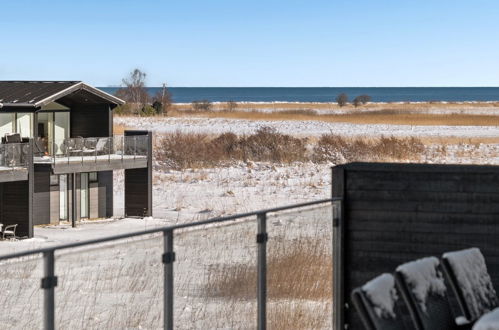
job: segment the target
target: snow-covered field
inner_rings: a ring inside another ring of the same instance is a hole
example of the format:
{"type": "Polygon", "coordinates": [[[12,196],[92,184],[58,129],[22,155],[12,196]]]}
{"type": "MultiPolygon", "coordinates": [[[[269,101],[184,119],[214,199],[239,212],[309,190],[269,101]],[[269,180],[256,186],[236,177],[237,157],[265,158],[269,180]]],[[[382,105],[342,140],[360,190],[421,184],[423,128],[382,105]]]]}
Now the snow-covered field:
{"type": "Polygon", "coordinates": [[[186,133],[195,133],[218,134],[226,132],[232,132],[239,135],[253,133],[262,126],[274,127],[280,133],[304,137],[310,136],[314,137],[331,133],[347,136],[387,136],[448,137],[462,137],[466,138],[499,137],[499,127],[491,126],[427,126],[371,124],[333,123],[317,120],[312,121],[294,120],[272,121],[217,118],[173,117],[154,118],[150,117],[116,117],[115,124],[153,131],[159,133],[170,133],[178,131],[186,133]]]}
{"type": "MultiPolygon", "coordinates": [[[[0,254],[175,224],[330,197],[330,167],[334,164],[295,163],[287,165],[266,163],[240,162],[226,167],[173,171],[155,163],[153,202],[153,218],[137,219],[123,219],[123,174],[119,172],[115,175],[115,218],[83,222],[73,229],[67,224],[35,228],[35,238],[25,240],[0,242],[0,254]]],[[[153,236],[139,240],[128,240],[115,244],[66,252],[56,255],[56,273],[59,277],[59,285],[56,290],[56,318],[60,328],[157,328],[161,324],[162,302],[162,236],[153,236]]],[[[175,242],[178,260],[175,265],[176,300],[175,313],[178,328],[254,328],[255,305],[254,296],[220,296],[207,294],[206,288],[226,275],[218,270],[231,270],[236,279],[250,277],[255,266],[256,254],[255,234],[256,222],[251,221],[205,230],[179,232],[175,242]]],[[[468,138],[483,137],[499,137],[499,127],[447,126],[365,125],[311,121],[261,121],[195,118],[139,118],[117,117],[114,124],[163,133],[179,131],[218,134],[229,131],[239,134],[251,134],[261,126],[272,126],[282,133],[298,136],[318,136],[325,133],[353,136],[455,136],[468,138]]],[[[10,278],[1,282],[3,312],[0,321],[14,328],[29,328],[39,326],[41,318],[42,295],[39,285],[42,270],[40,256],[30,260],[2,266],[3,278],[10,278]],[[25,320],[25,323],[16,323],[12,315],[25,320]]],[[[269,242],[269,255],[284,256],[288,243],[301,240],[320,239],[324,247],[330,247],[330,222],[330,208],[269,218],[269,231],[274,239],[269,242]]],[[[478,163],[499,164],[498,144],[466,145],[431,146],[425,162],[453,163],[478,163]]],[[[314,328],[329,327],[330,302],[319,298],[305,299],[289,296],[272,299],[269,305],[273,315],[282,315],[282,319],[271,321],[280,324],[294,315],[317,315],[320,323],[305,323],[314,328]]]]}

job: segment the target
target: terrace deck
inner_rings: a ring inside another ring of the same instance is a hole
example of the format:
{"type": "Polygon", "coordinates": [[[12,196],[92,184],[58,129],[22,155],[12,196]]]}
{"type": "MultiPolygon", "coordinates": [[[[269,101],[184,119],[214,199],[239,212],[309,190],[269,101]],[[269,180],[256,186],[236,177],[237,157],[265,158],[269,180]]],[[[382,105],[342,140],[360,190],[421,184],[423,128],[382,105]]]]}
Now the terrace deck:
{"type": "Polygon", "coordinates": [[[60,174],[80,172],[87,172],[113,170],[124,169],[143,168],[148,166],[148,157],[141,155],[132,155],[110,154],[106,154],[108,155],[86,156],[52,157],[34,157],[35,164],[52,164],[54,174],[60,174]]]}

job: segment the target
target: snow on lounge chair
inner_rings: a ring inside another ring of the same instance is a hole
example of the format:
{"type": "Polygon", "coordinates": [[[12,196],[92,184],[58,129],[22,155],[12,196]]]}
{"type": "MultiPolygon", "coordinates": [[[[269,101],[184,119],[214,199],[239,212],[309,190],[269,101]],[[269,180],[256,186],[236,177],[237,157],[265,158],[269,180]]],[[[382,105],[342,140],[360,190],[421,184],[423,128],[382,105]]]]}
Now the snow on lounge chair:
{"type": "Polygon", "coordinates": [[[456,296],[461,309],[466,319],[473,323],[484,314],[492,310],[498,306],[498,299],[490,277],[488,273],[484,257],[478,248],[471,248],[469,249],[445,253],[442,257],[442,263],[444,271],[453,290],[456,296]]]}
{"type": "MultiPolygon", "coordinates": [[[[447,291],[442,274],[439,269],[439,260],[433,256],[406,263],[397,267],[395,275],[397,286],[408,308],[415,327],[419,330],[433,329],[437,330],[446,329],[461,329],[456,324],[453,317],[447,295],[447,291]]],[[[461,327],[463,328],[469,328],[469,326],[461,327]]]]}
{"type": "Polygon", "coordinates": [[[396,304],[398,298],[395,286],[395,282],[394,278],[391,274],[385,273],[368,282],[363,287],[352,290],[352,300],[355,307],[360,316],[366,330],[390,330],[405,329],[402,316],[397,309],[396,304]]]}

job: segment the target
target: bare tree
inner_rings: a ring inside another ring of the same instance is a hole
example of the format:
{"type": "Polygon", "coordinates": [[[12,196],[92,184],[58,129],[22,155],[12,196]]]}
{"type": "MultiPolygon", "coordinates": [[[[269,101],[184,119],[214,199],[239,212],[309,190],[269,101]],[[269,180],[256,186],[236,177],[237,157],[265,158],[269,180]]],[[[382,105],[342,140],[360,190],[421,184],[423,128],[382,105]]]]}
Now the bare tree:
{"type": "Polygon", "coordinates": [[[365,94],[364,94],[362,95],[361,95],[357,97],[362,104],[365,104],[371,101],[371,97],[369,95],[365,94]]]}
{"type": "Polygon", "coordinates": [[[354,107],[358,107],[361,103],[360,96],[358,96],[354,98],[352,102],[354,106],[354,107]]]}
{"type": "Polygon", "coordinates": [[[336,101],[340,107],[345,106],[348,101],[348,97],[346,93],[341,93],[336,97],[336,101]]]}
{"type": "Polygon", "coordinates": [[[167,112],[170,108],[172,104],[172,100],[171,95],[167,88],[165,83],[164,82],[162,89],[157,91],[154,97],[153,98],[153,105],[152,103],[153,108],[155,108],[157,114],[167,114],[167,112]]]}
{"type": "Polygon", "coordinates": [[[116,93],[117,96],[123,99],[130,104],[130,106],[133,112],[136,112],[143,108],[149,101],[149,95],[146,88],[145,82],[147,74],[136,68],[130,73],[128,77],[122,79],[122,83],[125,87],[120,88],[116,93]]]}

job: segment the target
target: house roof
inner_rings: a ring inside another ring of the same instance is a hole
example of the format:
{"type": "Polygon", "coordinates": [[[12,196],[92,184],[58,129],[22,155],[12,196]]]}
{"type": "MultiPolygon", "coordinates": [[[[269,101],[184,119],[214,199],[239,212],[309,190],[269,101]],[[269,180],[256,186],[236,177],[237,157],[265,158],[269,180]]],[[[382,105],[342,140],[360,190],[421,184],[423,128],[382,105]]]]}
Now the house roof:
{"type": "Polygon", "coordinates": [[[119,105],[124,104],[124,101],[112,95],[79,81],[0,81],[0,108],[5,107],[13,107],[38,108],[61,99],[66,98],[72,94],[83,93],[90,96],[94,99],[98,99],[104,102],[119,105]]]}

